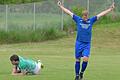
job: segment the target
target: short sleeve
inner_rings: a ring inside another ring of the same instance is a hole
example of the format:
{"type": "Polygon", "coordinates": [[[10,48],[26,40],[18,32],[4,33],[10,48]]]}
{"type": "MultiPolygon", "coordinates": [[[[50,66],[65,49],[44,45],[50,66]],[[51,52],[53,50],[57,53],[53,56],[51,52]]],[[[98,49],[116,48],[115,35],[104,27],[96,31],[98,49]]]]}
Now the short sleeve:
{"type": "Polygon", "coordinates": [[[73,19],[76,23],[80,20],[78,19],[82,19],[80,17],[74,14],[73,15],[73,19]]]}
{"type": "Polygon", "coordinates": [[[91,23],[95,23],[97,20],[97,16],[92,17],[90,20],[93,22],[91,23]]]}

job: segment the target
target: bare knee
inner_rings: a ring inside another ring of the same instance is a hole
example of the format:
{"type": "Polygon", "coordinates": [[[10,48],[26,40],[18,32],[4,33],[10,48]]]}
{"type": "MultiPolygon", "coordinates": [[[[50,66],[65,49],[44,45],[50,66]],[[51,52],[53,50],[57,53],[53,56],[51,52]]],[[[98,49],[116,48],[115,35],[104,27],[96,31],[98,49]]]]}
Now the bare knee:
{"type": "Polygon", "coordinates": [[[76,59],[76,62],[80,62],[80,59],[76,59]]]}
{"type": "Polygon", "coordinates": [[[88,62],[89,58],[90,57],[83,57],[83,60],[84,62],[88,62]]]}

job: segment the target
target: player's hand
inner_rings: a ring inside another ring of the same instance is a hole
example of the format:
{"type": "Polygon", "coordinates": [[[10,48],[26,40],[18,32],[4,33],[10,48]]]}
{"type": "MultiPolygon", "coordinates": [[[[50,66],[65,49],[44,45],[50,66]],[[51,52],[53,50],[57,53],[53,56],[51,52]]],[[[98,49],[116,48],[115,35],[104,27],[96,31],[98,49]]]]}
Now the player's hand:
{"type": "Polygon", "coordinates": [[[110,8],[112,11],[115,7],[115,3],[114,1],[110,7],[110,8]]]}
{"type": "Polygon", "coordinates": [[[58,1],[57,5],[58,3],[58,6],[60,6],[62,5],[61,1],[58,1]]]}

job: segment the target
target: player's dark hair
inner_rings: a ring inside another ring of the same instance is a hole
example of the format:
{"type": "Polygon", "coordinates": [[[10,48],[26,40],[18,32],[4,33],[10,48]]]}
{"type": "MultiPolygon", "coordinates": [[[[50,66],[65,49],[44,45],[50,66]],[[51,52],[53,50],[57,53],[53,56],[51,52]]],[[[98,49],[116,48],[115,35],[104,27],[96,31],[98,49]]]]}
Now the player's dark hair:
{"type": "Polygon", "coordinates": [[[12,55],[10,58],[10,61],[19,61],[19,59],[18,55],[14,55],[16,54],[12,55]]]}

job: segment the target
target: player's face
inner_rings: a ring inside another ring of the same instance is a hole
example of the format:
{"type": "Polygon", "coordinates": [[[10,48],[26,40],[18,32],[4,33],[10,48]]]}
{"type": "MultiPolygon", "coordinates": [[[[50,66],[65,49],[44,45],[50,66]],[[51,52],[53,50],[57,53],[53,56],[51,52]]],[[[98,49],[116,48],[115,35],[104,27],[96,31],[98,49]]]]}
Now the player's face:
{"type": "Polygon", "coordinates": [[[19,61],[12,61],[10,62],[14,65],[18,65],[19,63],[19,61]]]}
{"type": "Polygon", "coordinates": [[[84,21],[87,21],[88,19],[88,14],[84,14],[82,17],[84,21]]]}

